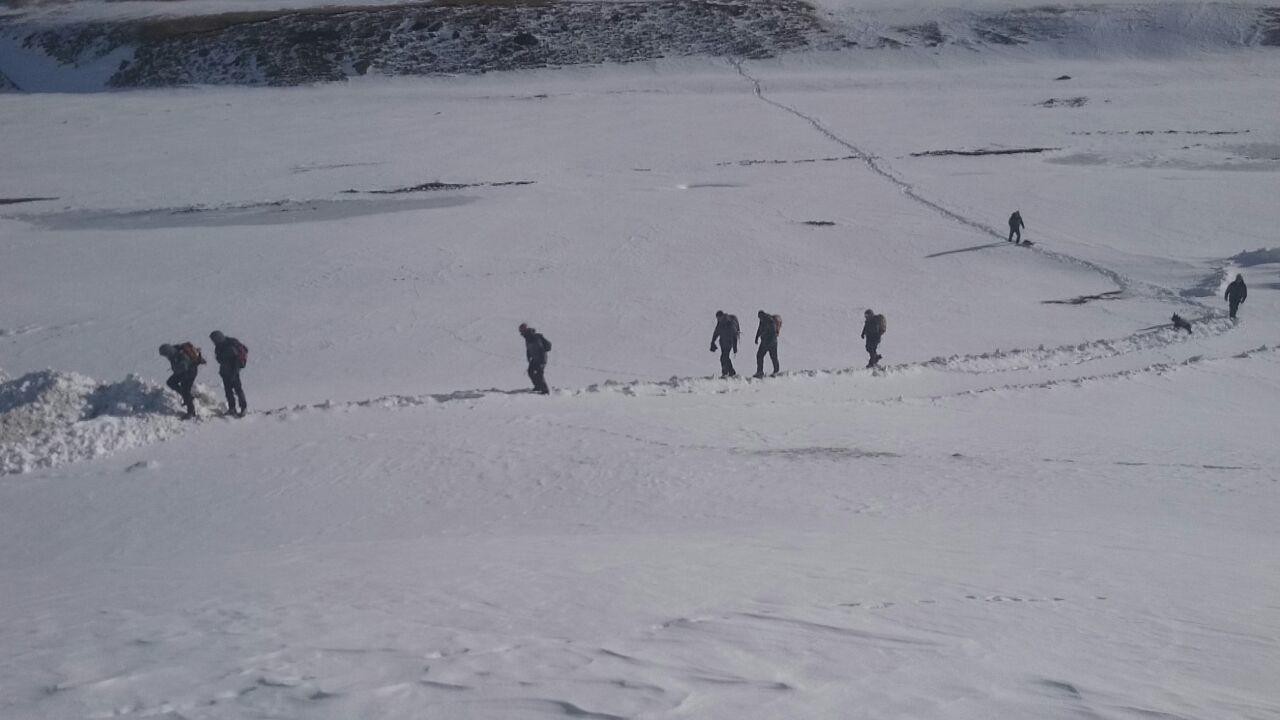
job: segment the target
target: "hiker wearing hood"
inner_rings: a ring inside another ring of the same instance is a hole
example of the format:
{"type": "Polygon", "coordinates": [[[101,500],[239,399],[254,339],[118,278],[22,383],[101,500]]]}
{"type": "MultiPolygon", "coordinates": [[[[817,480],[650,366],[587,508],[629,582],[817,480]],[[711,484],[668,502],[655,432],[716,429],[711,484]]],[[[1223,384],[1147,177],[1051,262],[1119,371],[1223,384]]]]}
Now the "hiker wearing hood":
{"type": "Polygon", "coordinates": [[[551,348],[551,343],[533,328],[523,323],[519,326],[519,331],[526,344],[526,354],[528,362],[528,375],[533,384],[535,393],[548,394],[549,390],[544,378],[544,372],[547,361],[547,354],[551,348]]]}
{"type": "Polygon", "coordinates": [[[882,358],[878,353],[878,346],[884,331],[882,316],[878,315],[871,309],[867,309],[864,314],[864,325],[860,336],[865,339],[865,347],[869,357],[867,365],[868,368],[875,367],[882,358]]]}
{"type": "Polygon", "coordinates": [[[215,347],[215,357],[223,385],[228,407],[228,414],[243,417],[247,410],[245,395],[241,382],[240,373],[247,361],[247,348],[238,339],[225,336],[221,331],[213,331],[209,336],[215,347]],[[237,412],[237,400],[240,406],[237,412]]]}
{"type": "Polygon", "coordinates": [[[1009,228],[1009,234],[1008,241],[1017,243],[1021,242],[1021,231],[1025,226],[1019,211],[1014,211],[1008,220],[1009,228]]]}
{"type": "Polygon", "coordinates": [[[720,343],[720,351],[721,377],[736,377],[736,371],[732,363],[730,353],[736,353],[740,330],[736,316],[717,310],[715,315],[718,320],[712,337],[710,350],[714,353],[717,349],[717,339],[720,343]]]}
{"type": "Polygon", "coordinates": [[[188,342],[173,344],[164,344],[159,347],[159,354],[170,362],[171,375],[165,383],[169,388],[179,394],[186,408],[186,414],[182,419],[190,419],[196,416],[192,389],[197,376],[199,365],[206,363],[197,347],[188,342]]]}
{"type": "Polygon", "coordinates": [[[1243,303],[1247,296],[1247,288],[1242,276],[1242,274],[1237,274],[1235,280],[1228,285],[1225,293],[1224,298],[1229,304],[1229,315],[1231,319],[1235,319],[1239,305],[1243,303]]]}
{"type": "Polygon", "coordinates": [[[780,323],[777,317],[760,310],[758,314],[759,324],[755,338],[755,342],[758,346],[757,355],[757,371],[754,377],[761,379],[764,375],[763,365],[766,354],[770,357],[773,368],[773,375],[777,375],[779,371],[779,365],[777,348],[779,327],[780,323]]]}

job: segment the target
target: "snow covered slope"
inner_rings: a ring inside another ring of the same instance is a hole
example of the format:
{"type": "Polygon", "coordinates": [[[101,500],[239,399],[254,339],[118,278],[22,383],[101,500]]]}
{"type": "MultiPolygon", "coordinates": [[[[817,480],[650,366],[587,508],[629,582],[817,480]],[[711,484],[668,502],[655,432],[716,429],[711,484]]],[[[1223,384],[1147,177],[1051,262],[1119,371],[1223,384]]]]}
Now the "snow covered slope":
{"type": "Polygon", "coordinates": [[[963,7],[911,4],[896,7],[839,2],[815,5],[796,0],[639,0],[628,2],[494,2],[316,4],[300,3],[59,3],[0,18],[0,69],[28,91],[62,91],[203,84],[292,85],[367,75],[432,75],[639,61],[691,56],[718,56],[757,59],[808,50],[850,51],[865,64],[875,65],[894,55],[892,62],[934,62],[939,54],[954,58],[976,52],[1005,54],[1019,49],[1039,55],[1168,57],[1280,44],[1280,11],[1264,3],[1177,3],[1058,5],[1010,2],[963,7]]]}
{"type": "Polygon", "coordinates": [[[1273,718],[1280,717],[1280,549],[1276,407],[1280,398],[1280,242],[1274,237],[1279,60],[1269,48],[1190,49],[1160,63],[1044,42],[1008,49],[790,54],[769,60],[700,58],[448,78],[374,78],[299,88],[200,88],[85,94],[8,94],[0,105],[0,469],[0,718],[244,718],[1273,718]],[[181,424],[156,346],[220,329],[247,342],[249,418],[219,419],[217,376],[202,369],[201,421],[181,424]],[[708,346],[716,308],[739,314],[745,331],[737,368],[752,371],[751,319],[759,308],[784,316],[779,378],[721,381],[708,346]],[[551,337],[550,397],[525,393],[522,320],[551,337]],[[866,371],[858,328],[868,306],[889,316],[882,371],[866,371]],[[1251,283],[1238,323],[1227,320],[1220,294],[1237,272],[1251,283]],[[1034,248],[1005,243],[1004,221],[1020,208],[1034,248]],[[1189,334],[1166,324],[1173,312],[1195,321],[1189,334]]]}

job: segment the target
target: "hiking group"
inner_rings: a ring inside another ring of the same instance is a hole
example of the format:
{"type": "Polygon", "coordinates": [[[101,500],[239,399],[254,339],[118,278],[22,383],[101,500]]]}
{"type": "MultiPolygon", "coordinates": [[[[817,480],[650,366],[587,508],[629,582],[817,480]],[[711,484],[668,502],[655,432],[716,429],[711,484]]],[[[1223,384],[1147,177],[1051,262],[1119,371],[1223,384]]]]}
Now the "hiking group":
{"type": "MultiPolygon", "coordinates": [[[[715,314],[716,324],[709,349],[713,352],[720,350],[721,377],[736,377],[737,373],[733,365],[731,355],[737,353],[740,328],[738,317],[718,309],[715,314]]],[[[779,372],[778,345],[782,322],[781,316],[761,310],[756,314],[759,320],[755,343],[758,347],[756,355],[757,369],[754,378],[764,378],[764,360],[766,356],[770,359],[775,377],[779,372]]],[[[879,343],[886,330],[886,319],[869,308],[865,314],[861,337],[865,339],[868,358],[867,368],[875,367],[882,358],[877,352],[879,343]]]]}
{"type": "MultiPolygon", "coordinates": [[[[214,344],[215,356],[227,401],[227,414],[243,417],[248,409],[239,373],[247,364],[247,347],[236,338],[227,336],[219,331],[213,331],[209,337],[214,344]]],[[[171,374],[165,384],[180,396],[187,410],[182,419],[196,418],[193,390],[199,367],[206,362],[199,347],[188,341],[171,344],[162,344],[159,348],[159,354],[170,362],[171,374]]]]}
{"type": "MultiPolygon", "coordinates": [[[[227,414],[243,417],[248,409],[240,376],[247,363],[247,347],[237,339],[214,330],[209,337],[213,343],[227,404],[227,414]]],[[[196,416],[193,389],[200,365],[206,363],[199,348],[190,342],[160,345],[159,354],[170,362],[171,374],[165,384],[179,395],[186,408],[185,420],[196,416]]],[[[737,351],[741,332],[738,317],[718,309],[715,314],[716,322],[709,350],[720,353],[721,378],[738,377],[731,358],[737,351]]],[[[536,393],[549,394],[545,371],[552,342],[525,323],[520,323],[518,330],[525,343],[528,376],[536,393]]],[[[767,356],[771,360],[773,377],[779,373],[778,346],[782,317],[759,309],[757,315],[759,322],[754,341],[757,346],[755,378],[764,378],[764,361],[767,356]]],[[[865,342],[865,349],[868,355],[867,368],[876,368],[883,357],[877,351],[887,328],[886,316],[867,308],[860,336],[865,342]]],[[[1226,289],[1224,300],[1228,302],[1230,319],[1235,319],[1239,307],[1247,298],[1247,289],[1242,275],[1238,274],[1226,289]]],[[[1021,230],[1025,227],[1019,211],[1015,211],[1009,218],[1009,242],[1022,243],[1021,230]]],[[[1192,332],[1190,322],[1175,314],[1172,319],[1175,329],[1192,332]]]]}
{"type": "MultiPolygon", "coordinates": [[[[732,363],[731,353],[737,353],[740,334],[740,325],[736,316],[717,309],[715,316],[717,323],[711,339],[710,351],[715,352],[719,341],[721,372],[721,377],[736,377],[737,373],[732,363]]],[[[757,346],[757,369],[754,378],[764,378],[764,360],[766,356],[770,358],[773,370],[773,375],[777,375],[780,369],[778,357],[778,342],[782,321],[781,316],[761,310],[757,312],[759,323],[754,342],[757,346]]]]}

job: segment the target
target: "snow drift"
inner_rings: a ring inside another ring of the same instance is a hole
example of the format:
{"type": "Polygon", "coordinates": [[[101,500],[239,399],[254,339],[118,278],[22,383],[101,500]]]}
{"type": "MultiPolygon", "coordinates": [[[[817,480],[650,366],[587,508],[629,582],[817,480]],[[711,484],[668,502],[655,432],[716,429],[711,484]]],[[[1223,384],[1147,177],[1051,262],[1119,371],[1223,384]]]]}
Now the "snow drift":
{"type": "Polygon", "coordinates": [[[45,370],[0,383],[0,474],[18,473],[106,455],[124,449],[162,440],[181,431],[182,426],[166,389],[131,375],[122,381],[103,384],[82,375],[45,370]]]}

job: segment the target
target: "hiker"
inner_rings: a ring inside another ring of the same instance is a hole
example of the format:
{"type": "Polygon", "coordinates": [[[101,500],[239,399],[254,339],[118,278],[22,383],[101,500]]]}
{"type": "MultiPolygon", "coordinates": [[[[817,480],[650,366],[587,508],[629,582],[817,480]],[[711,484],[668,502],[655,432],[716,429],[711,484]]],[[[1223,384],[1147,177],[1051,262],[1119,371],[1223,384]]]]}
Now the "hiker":
{"type": "Polygon", "coordinates": [[[190,419],[196,416],[192,390],[198,371],[198,366],[205,363],[200,350],[188,341],[174,345],[164,344],[159,347],[159,354],[170,362],[172,373],[165,384],[180,395],[187,411],[183,419],[190,419]]]}
{"type": "Polygon", "coordinates": [[[882,336],[886,330],[886,323],[883,315],[878,315],[871,309],[867,309],[864,314],[864,325],[860,337],[865,338],[865,347],[869,357],[867,368],[875,367],[882,358],[877,352],[882,336]]]}
{"type": "Polygon", "coordinates": [[[222,381],[227,402],[228,414],[244,417],[247,410],[245,395],[239,374],[247,362],[247,347],[236,338],[225,336],[221,331],[213,331],[209,337],[214,344],[216,361],[219,367],[219,374],[222,381]],[[237,399],[239,404],[239,409],[237,412],[237,399]]]}
{"type": "Polygon", "coordinates": [[[766,353],[770,357],[772,364],[774,377],[779,373],[779,365],[777,347],[781,321],[780,317],[766,313],[763,309],[758,312],[759,324],[755,339],[755,343],[759,346],[757,352],[757,371],[753,377],[758,378],[764,378],[763,364],[766,353]]]}
{"type": "Polygon", "coordinates": [[[1009,234],[1008,241],[1013,242],[1017,244],[1021,242],[1021,231],[1025,226],[1019,211],[1014,211],[1008,220],[1009,228],[1009,234]]]}
{"type": "Polygon", "coordinates": [[[1236,278],[1228,286],[1224,295],[1224,299],[1229,302],[1229,317],[1235,320],[1239,305],[1243,303],[1247,296],[1247,288],[1242,276],[1242,274],[1237,274],[1236,278]]]}
{"type": "Polygon", "coordinates": [[[710,351],[715,352],[717,348],[717,338],[720,342],[720,351],[721,377],[736,377],[737,373],[732,363],[730,352],[737,354],[740,331],[738,320],[735,315],[725,313],[721,310],[717,310],[715,314],[717,322],[711,341],[710,351]]]}
{"type": "Polygon", "coordinates": [[[523,323],[519,327],[519,332],[525,341],[528,364],[528,375],[534,386],[534,392],[542,394],[549,394],[549,389],[544,378],[544,371],[547,360],[547,354],[551,348],[551,343],[533,328],[523,323]]]}
{"type": "Polygon", "coordinates": [[[1193,334],[1191,323],[1176,313],[1172,315],[1171,320],[1175,330],[1184,330],[1189,334],[1193,334]]]}

